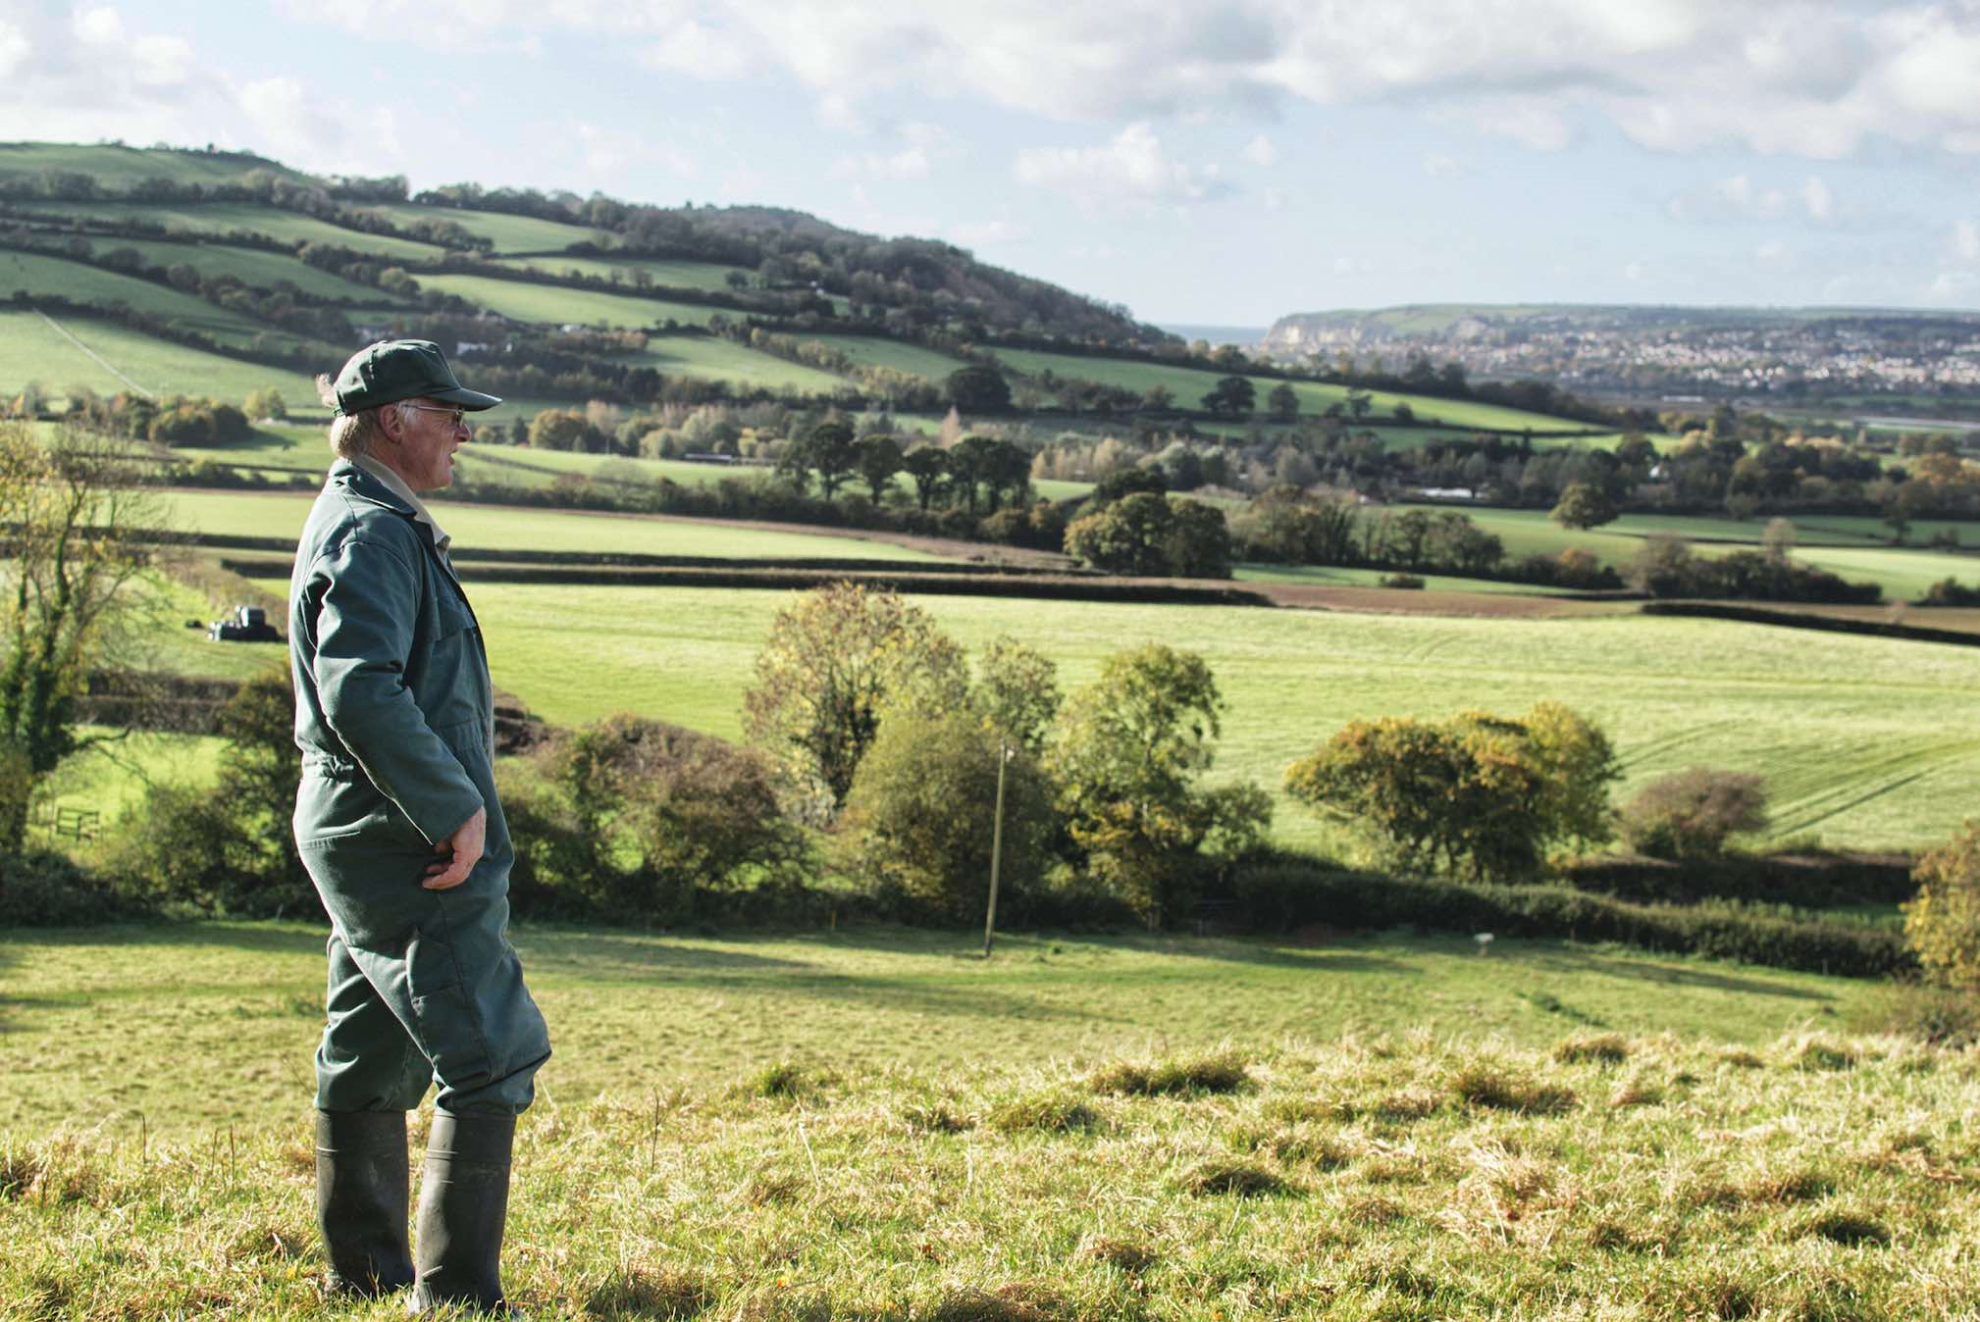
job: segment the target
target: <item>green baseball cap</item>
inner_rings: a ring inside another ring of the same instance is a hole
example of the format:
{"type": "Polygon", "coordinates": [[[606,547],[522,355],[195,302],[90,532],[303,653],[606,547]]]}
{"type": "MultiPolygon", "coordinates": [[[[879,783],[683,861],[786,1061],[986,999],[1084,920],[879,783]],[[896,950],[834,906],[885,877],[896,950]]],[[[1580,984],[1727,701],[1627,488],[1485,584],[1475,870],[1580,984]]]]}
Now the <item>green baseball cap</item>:
{"type": "Polygon", "coordinates": [[[396,402],[419,397],[456,405],[468,411],[483,411],[501,403],[501,398],[463,388],[436,343],[426,340],[396,340],[376,342],[353,355],[341,369],[334,386],[338,412],[348,415],[396,402]]]}

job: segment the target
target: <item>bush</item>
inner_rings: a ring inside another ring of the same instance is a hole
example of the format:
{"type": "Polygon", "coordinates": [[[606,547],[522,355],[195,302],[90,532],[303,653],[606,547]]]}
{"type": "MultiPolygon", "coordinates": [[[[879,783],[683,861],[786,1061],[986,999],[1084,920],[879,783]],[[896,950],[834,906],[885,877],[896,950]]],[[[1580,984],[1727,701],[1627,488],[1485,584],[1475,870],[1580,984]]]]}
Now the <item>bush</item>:
{"type": "Polygon", "coordinates": [[[154,908],[139,897],[119,892],[57,851],[29,849],[17,854],[0,854],[0,929],[86,925],[152,915],[154,908]]]}
{"type": "Polygon", "coordinates": [[[1374,829],[1382,836],[1387,854],[1405,868],[1435,868],[1476,877],[1529,877],[1540,868],[1544,846],[1572,841],[1600,843],[1611,835],[1606,788],[1618,775],[1610,742],[1599,729],[1559,704],[1542,703],[1518,720],[1471,712],[1438,724],[1399,717],[1349,723],[1314,753],[1286,768],[1285,784],[1292,797],[1324,813],[1374,829]]]}
{"type": "Polygon", "coordinates": [[[1425,579],[1417,575],[1406,573],[1395,573],[1382,576],[1380,580],[1380,586],[1395,589],[1420,590],[1426,587],[1425,579]]]}
{"type": "Polygon", "coordinates": [[[1711,859],[1723,856],[1727,839],[1733,834],[1763,831],[1769,824],[1765,783],[1758,775],[1697,768],[1666,776],[1650,784],[1622,810],[1622,831],[1631,847],[1651,857],[1670,859],[1711,859]]]}
{"type": "Polygon", "coordinates": [[[1968,822],[1959,836],[1920,857],[1913,874],[1920,887],[1915,898],[1904,904],[1905,934],[1922,967],[1939,982],[1969,988],[1980,986],[1980,822],[1968,822]]]}
{"type": "Polygon", "coordinates": [[[503,798],[519,853],[517,887],[522,901],[540,909],[639,922],[677,922],[690,915],[703,894],[748,885],[790,890],[799,884],[806,856],[802,834],[778,812],[769,767],[759,756],[718,739],[622,713],[545,744],[531,756],[539,781],[531,786],[512,774],[503,798]]]}

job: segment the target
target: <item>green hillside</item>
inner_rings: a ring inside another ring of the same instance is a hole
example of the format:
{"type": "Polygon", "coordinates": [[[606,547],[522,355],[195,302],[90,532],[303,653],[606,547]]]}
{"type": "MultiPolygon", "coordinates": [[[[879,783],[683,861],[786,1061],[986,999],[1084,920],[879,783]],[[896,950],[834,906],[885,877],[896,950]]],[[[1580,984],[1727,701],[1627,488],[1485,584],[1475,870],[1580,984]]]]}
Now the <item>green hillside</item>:
{"type": "Polygon", "coordinates": [[[669,321],[702,327],[719,308],[478,276],[448,274],[419,277],[422,287],[455,294],[517,321],[540,324],[599,325],[627,329],[657,327],[669,321]]]}
{"type": "Polygon", "coordinates": [[[657,287],[723,292],[730,288],[728,277],[738,269],[724,264],[644,258],[588,258],[559,254],[501,258],[495,265],[539,271],[561,276],[573,271],[585,277],[610,280],[623,277],[628,283],[636,283],[634,272],[644,272],[657,287]]]}
{"type": "Polygon", "coordinates": [[[287,285],[312,298],[354,303],[386,301],[392,307],[402,306],[401,301],[375,288],[350,281],[287,254],[216,243],[178,242],[141,239],[117,239],[100,241],[97,249],[105,255],[127,248],[138,252],[146,266],[164,267],[189,266],[206,276],[229,275],[257,288],[274,289],[287,285]]]}
{"type": "Polygon", "coordinates": [[[559,250],[582,241],[608,247],[616,241],[609,232],[532,217],[457,208],[423,206],[411,204],[385,204],[359,208],[364,212],[384,217],[403,226],[421,220],[456,223],[471,234],[492,241],[496,253],[523,253],[559,250]]]}
{"type": "Polygon", "coordinates": [[[103,226],[129,225],[134,222],[163,225],[170,234],[218,236],[234,233],[261,234],[290,245],[305,242],[337,246],[402,262],[437,259],[444,249],[431,244],[341,226],[298,213],[246,203],[154,204],[114,202],[66,202],[34,203],[19,207],[23,214],[47,217],[80,217],[103,226]]]}
{"type": "Polygon", "coordinates": [[[252,173],[264,173],[291,183],[308,184],[315,180],[277,162],[247,153],[206,151],[157,147],[140,149],[117,144],[0,143],[0,180],[55,171],[92,175],[100,187],[121,192],[146,180],[165,179],[184,184],[233,183],[252,173]]]}
{"type": "Polygon", "coordinates": [[[69,318],[54,322],[32,311],[0,307],[0,394],[13,394],[32,382],[55,394],[78,385],[106,395],[134,387],[161,395],[203,395],[238,402],[257,389],[275,387],[293,405],[315,402],[315,387],[306,375],[282,368],[251,363],[167,342],[107,321],[69,318]]]}

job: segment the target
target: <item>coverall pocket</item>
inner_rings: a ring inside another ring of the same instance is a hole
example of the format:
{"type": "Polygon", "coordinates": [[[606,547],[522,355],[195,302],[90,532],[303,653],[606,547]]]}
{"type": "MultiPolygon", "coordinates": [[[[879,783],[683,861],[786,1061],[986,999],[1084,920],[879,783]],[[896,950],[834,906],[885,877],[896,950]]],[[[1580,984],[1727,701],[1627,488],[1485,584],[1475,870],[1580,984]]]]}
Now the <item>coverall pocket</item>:
{"type": "Polygon", "coordinates": [[[423,926],[406,948],[406,967],[412,1036],[444,1087],[466,1092],[487,1082],[494,1076],[480,1011],[464,981],[459,955],[444,930],[423,926]]]}

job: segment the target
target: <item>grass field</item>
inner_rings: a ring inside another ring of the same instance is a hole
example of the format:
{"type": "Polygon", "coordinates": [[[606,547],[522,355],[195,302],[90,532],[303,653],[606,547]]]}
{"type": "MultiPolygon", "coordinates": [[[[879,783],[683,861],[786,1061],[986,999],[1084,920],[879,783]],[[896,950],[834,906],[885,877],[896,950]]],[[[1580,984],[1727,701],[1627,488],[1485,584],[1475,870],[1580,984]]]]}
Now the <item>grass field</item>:
{"type": "Polygon", "coordinates": [[[808,393],[831,393],[850,389],[849,381],[828,372],[793,362],[714,336],[651,336],[642,355],[619,360],[654,367],[666,376],[684,376],[725,381],[742,388],[788,389],[808,393]]]}
{"type": "MultiPolygon", "coordinates": [[[[1235,566],[1233,578],[1241,582],[1303,584],[1334,586],[1379,587],[1382,579],[1396,572],[1391,570],[1329,566],[1289,566],[1252,564],[1235,566]]],[[[1424,580],[1424,590],[1432,592],[1461,592],[1491,595],[1574,596],[1575,590],[1444,575],[1418,575],[1424,580]]]]}
{"type": "MultiPolygon", "coordinates": [[[[1091,681],[1105,655],[1153,641],[1199,651],[1210,662],[1228,704],[1218,776],[1249,778],[1276,792],[1284,768],[1347,721],[1393,714],[1437,718],[1472,708],[1517,715],[1543,699],[1563,702],[1597,721],[1614,739],[1626,771],[1619,800],[1660,774],[1702,765],[1762,774],[1773,794],[1775,839],[1817,835],[1833,846],[1902,846],[1943,840],[1972,812],[1970,786],[1980,773],[1980,735],[1944,717],[1980,701],[1980,671],[1966,649],[1697,620],[1621,615],[1586,618],[1507,619],[929,597],[919,603],[973,651],[1001,633],[1026,641],[1057,660],[1067,689],[1091,681]]],[[[771,619],[792,594],[772,591],[543,586],[487,583],[472,589],[497,681],[553,723],[580,724],[623,710],[739,738],[742,692],[771,619]],[[571,683],[573,658],[582,658],[584,685],[571,683]]],[[[1290,843],[1342,852],[1353,842],[1280,796],[1273,834],[1290,843]]]]}
{"type": "MultiPolygon", "coordinates": [[[[1546,511],[1468,508],[1461,510],[1483,529],[1500,536],[1509,560],[1539,554],[1554,556],[1571,547],[1589,550],[1603,562],[1620,568],[1640,551],[1648,536],[1667,535],[1696,540],[1697,553],[1709,555],[1758,546],[1768,521],[1630,514],[1593,530],[1567,530],[1552,522],[1546,511]]],[[[1794,558],[1833,572],[1851,582],[1876,581],[1890,600],[1915,600],[1933,583],[1947,577],[1980,584],[1980,556],[1917,546],[1899,547],[1878,544],[1876,520],[1823,517],[1810,520],[1805,530],[1798,524],[1794,558]]],[[[1937,522],[1914,533],[1915,542],[1942,527],[1960,531],[1970,539],[1980,540],[1980,530],[1973,525],[1937,522]]],[[[1442,507],[1421,507],[1437,513],[1442,507]]]]}
{"type": "Polygon", "coordinates": [[[561,275],[573,270],[589,277],[611,279],[615,273],[624,273],[629,280],[633,271],[643,270],[651,276],[656,286],[718,292],[728,292],[727,276],[737,269],[723,264],[649,258],[586,258],[556,254],[502,259],[497,265],[525,268],[561,275]]]}
{"type": "Polygon", "coordinates": [[[188,265],[206,275],[231,275],[256,288],[271,289],[284,282],[316,297],[376,303],[390,297],[376,288],[351,282],[288,255],[220,244],[179,243],[137,239],[105,241],[98,246],[101,253],[129,247],[141,253],[148,265],[163,266],[188,265]]]}
{"type": "Polygon", "coordinates": [[[471,234],[492,240],[495,253],[526,252],[561,249],[579,241],[610,247],[617,239],[605,231],[528,216],[405,203],[365,206],[361,210],[383,216],[403,226],[421,220],[455,223],[471,234]]]}
{"type": "Polygon", "coordinates": [[[107,307],[118,303],[167,320],[229,345],[245,345],[263,334],[272,342],[294,344],[296,338],[172,288],[100,268],[37,253],[0,251],[0,289],[9,292],[24,291],[31,296],[57,295],[75,302],[107,307]]]}
{"type": "Polygon", "coordinates": [[[863,336],[822,334],[800,336],[801,339],[818,341],[845,354],[858,364],[865,366],[882,366],[937,382],[968,364],[964,360],[915,345],[863,336]]]}
{"type": "MultiPolygon", "coordinates": [[[[466,504],[441,500],[433,503],[434,514],[461,547],[758,558],[849,558],[929,562],[939,557],[851,534],[831,535],[731,527],[709,521],[466,504]]],[[[314,494],[173,491],[165,496],[175,526],[291,540],[299,536],[314,494]]]]}
{"type": "MultiPolygon", "coordinates": [[[[1980,1084],[1973,1053],[1804,1031],[1875,1013],[1880,987],[1541,943],[1503,942],[1483,961],[1455,941],[1353,940],[1313,951],[1245,942],[1007,939],[987,964],[954,938],[877,930],[725,942],[589,930],[519,930],[516,936],[557,1046],[519,1133],[504,1282],[531,1317],[940,1322],[1329,1319],[1917,1319],[1968,1316],[1980,1279],[1970,1244],[1980,1084]]],[[[247,1316],[281,1319],[402,1316],[401,1301],[326,1302],[312,1218],[308,1062],[320,1019],[321,931],[297,925],[203,925],[0,938],[8,992],[0,1010],[16,1063],[0,1079],[0,1311],[10,1318],[247,1316]]]]}
{"type": "MultiPolygon", "coordinates": [[[[72,216],[113,224],[133,218],[166,226],[169,232],[189,234],[223,234],[238,231],[264,234],[283,243],[316,242],[399,260],[423,260],[440,256],[443,250],[437,246],[345,228],[295,212],[243,203],[211,203],[176,205],[113,203],[50,202],[30,204],[21,209],[41,214],[72,216]]],[[[92,241],[116,247],[116,240],[92,235],[92,241]]]]}
{"type": "Polygon", "coordinates": [[[426,275],[419,277],[422,287],[455,294],[512,319],[529,323],[599,325],[623,329],[652,328],[671,321],[684,325],[705,326],[709,318],[722,309],[506,280],[486,276],[426,275]]]}
{"type": "Polygon", "coordinates": [[[0,175],[35,174],[44,171],[79,172],[95,176],[100,183],[120,188],[148,178],[168,178],[184,182],[233,182],[250,172],[261,171],[295,182],[311,182],[310,177],[271,160],[242,153],[205,153],[186,149],[134,148],[116,144],[0,143],[0,175]]]}
{"type": "MultiPolygon", "coordinates": [[[[1143,362],[1000,348],[993,351],[1000,362],[1030,376],[1049,369],[1062,377],[1090,380],[1143,393],[1159,384],[1171,390],[1179,406],[1193,408],[1223,375],[1215,371],[1143,362]]],[[[1585,425],[1562,419],[1470,402],[1371,392],[1372,409],[1377,413],[1389,415],[1397,403],[1407,402],[1419,418],[1433,418],[1456,426],[1512,430],[1531,429],[1537,437],[1548,432],[1590,430],[1585,425]]],[[[1347,387],[1298,381],[1291,383],[1300,400],[1301,413],[1310,418],[1320,415],[1330,404],[1346,401],[1347,387]]],[[[1266,395],[1282,382],[1263,377],[1252,379],[1262,411],[1266,395]]]]}
{"type": "Polygon", "coordinates": [[[315,387],[306,377],[280,368],[245,362],[159,340],[111,322],[71,318],[61,321],[61,326],[124,376],[96,361],[33,311],[0,307],[0,389],[12,393],[32,381],[57,394],[78,385],[109,395],[129,388],[124,377],[155,393],[211,396],[238,403],[254,390],[270,386],[280,390],[292,406],[315,401],[315,387]]]}

